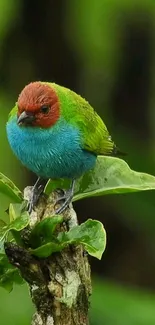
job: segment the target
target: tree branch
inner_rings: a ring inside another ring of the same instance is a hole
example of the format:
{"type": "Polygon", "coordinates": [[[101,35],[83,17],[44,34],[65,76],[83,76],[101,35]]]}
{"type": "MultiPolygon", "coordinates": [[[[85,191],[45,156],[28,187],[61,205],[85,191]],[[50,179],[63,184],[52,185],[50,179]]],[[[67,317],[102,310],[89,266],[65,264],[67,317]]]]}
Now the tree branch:
{"type": "MultiPolygon", "coordinates": [[[[89,301],[89,297],[91,293],[91,287],[90,268],[87,257],[82,246],[80,245],[71,245],[64,249],[58,253],[53,253],[49,258],[37,258],[29,253],[27,245],[31,232],[32,228],[36,223],[46,218],[55,214],[55,203],[60,193],[59,191],[55,191],[48,197],[42,196],[35,210],[30,214],[30,226],[26,228],[22,231],[22,237],[25,247],[26,248],[20,247],[16,244],[10,243],[5,243],[5,250],[10,262],[18,268],[22,276],[26,281],[28,283],[32,300],[36,308],[36,312],[33,316],[31,325],[88,325],[89,323],[88,317],[89,301]]],[[[64,221],[59,227],[58,231],[66,231],[77,225],[77,216],[71,204],[70,207],[63,213],[64,221]]],[[[32,187],[27,187],[24,192],[24,198],[30,200],[32,187]]]]}

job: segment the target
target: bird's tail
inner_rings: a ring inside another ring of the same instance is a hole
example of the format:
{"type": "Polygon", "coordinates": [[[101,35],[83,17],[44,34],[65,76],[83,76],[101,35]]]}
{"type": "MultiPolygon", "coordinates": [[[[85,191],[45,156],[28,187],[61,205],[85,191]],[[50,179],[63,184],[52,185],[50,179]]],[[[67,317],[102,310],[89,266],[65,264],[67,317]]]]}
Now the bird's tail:
{"type": "Polygon", "coordinates": [[[111,156],[118,156],[122,157],[123,156],[127,156],[127,153],[123,152],[114,144],[114,146],[111,154],[113,155],[111,156]]]}

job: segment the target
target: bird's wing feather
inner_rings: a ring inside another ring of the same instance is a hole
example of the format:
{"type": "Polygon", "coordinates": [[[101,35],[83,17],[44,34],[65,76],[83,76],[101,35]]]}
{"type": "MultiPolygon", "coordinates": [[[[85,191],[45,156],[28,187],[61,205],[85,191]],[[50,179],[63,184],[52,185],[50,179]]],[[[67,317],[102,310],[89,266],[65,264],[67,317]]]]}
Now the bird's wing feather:
{"type": "Polygon", "coordinates": [[[18,111],[17,105],[15,105],[10,112],[8,118],[8,120],[12,119],[13,117],[17,115],[17,111],[18,111]]]}
{"type": "Polygon", "coordinates": [[[115,145],[111,138],[107,129],[103,121],[95,111],[86,100],[79,95],[72,91],[66,88],[59,86],[55,84],[52,84],[56,91],[59,97],[60,103],[60,107],[62,111],[62,114],[66,120],[73,124],[77,126],[81,132],[82,136],[82,141],[83,149],[94,153],[98,155],[110,155],[114,151],[115,145]]]}

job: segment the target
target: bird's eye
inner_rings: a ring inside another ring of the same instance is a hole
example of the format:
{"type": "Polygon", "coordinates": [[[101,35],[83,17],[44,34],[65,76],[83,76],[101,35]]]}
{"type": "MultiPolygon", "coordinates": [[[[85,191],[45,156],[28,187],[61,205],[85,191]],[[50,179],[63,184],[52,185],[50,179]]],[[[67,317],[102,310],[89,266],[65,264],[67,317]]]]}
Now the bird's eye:
{"type": "Polygon", "coordinates": [[[47,105],[43,105],[40,109],[40,111],[44,114],[48,114],[48,113],[50,109],[51,108],[47,105]]]}

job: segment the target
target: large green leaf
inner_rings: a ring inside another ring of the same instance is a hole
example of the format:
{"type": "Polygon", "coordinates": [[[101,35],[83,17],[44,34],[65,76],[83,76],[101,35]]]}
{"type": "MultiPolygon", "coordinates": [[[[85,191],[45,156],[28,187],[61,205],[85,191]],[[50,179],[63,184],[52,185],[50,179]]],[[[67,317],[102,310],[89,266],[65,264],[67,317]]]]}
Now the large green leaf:
{"type": "Polygon", "coordinates": [[[101,258],[106,246],[106,233],[102,223],[96,220],[88,219],[88,220],[80,225],[74,227],[70,230],[67,232],[63,232],[58,234],[58,240],[63,244],[83,244],[85,248],[85,249],[89,254],[90,255],[95,257],[99,259],[101,259],[101,258]]]}
{"type": "Polygon", "coordinates": [[[22,194],[20,190],[19,190],[11,180],[1,173],[0,174],[0,193],[4,194],[5,195],[15,202],[20,203],[22,200],[22,194]]]}
{"type": "MultiPolygon", "coordinates": [[[[88,197],[95,196],[99,196],[107,194],[115,194],[133,192],[139,191],[154,190],[155,188],[155,176],[144,173],[137,172],[130,169],[128,165],[124,160],[112,157],[107,157],[99,156],[94,169],[88,172],[82,177],[76,181],[76,184],[73,201],[79,200],[88,197]]],[[[57,187],[62,188],[67,188],[69,185],[68,181],[64,180],[57,181],[50,181],[47,185],[45,190],[48,195],[53,189],[57,187]]]]}

